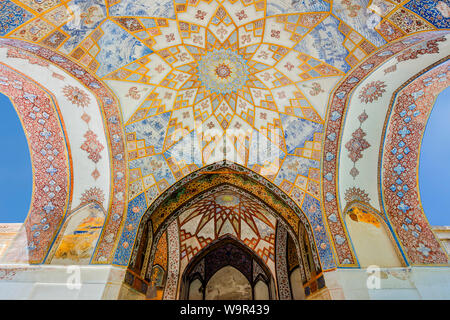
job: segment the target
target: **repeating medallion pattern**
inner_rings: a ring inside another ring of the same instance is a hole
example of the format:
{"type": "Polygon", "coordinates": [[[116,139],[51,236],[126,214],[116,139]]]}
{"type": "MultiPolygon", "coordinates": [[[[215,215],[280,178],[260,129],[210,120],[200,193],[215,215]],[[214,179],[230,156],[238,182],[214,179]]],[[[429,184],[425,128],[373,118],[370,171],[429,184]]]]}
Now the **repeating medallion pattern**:
{"type": "Polygon", "coordinates": [[[168,247],[168,258],[170,262],[168,265],[168,268],[166,284],[164,292],[164,300],[172,300],[176,299],[177,292],[178,286],[178,281],[180,264],[180,245],[178,225],[176,221],[167,227],[168,247]]]}

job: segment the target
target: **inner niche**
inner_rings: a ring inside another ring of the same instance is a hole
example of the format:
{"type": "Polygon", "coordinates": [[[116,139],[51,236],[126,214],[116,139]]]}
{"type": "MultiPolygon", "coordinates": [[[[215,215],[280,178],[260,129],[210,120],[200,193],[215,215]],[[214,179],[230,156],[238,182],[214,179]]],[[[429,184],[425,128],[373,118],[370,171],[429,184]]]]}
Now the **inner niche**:
{"type": "Polygon", "coordinates": [[[237,269],[231,266],[225,266],[219,270],[214,274],[206,285],[205,300],[252,300],[252,288],[247,278],[237,269]]]}
{"type": "Polygon", "coordinates": [[[271,276],[265,265],[252,253],[238,244],[231,239],[224,239],[217,244],[203,252],[198,258],[193,260],[187,268],[183,277],[183,284],[187,290],[183,289],[185,298],[189,300],[239,300],[270,299],[273,295],[269,292],[271,284],[271,276]]]}

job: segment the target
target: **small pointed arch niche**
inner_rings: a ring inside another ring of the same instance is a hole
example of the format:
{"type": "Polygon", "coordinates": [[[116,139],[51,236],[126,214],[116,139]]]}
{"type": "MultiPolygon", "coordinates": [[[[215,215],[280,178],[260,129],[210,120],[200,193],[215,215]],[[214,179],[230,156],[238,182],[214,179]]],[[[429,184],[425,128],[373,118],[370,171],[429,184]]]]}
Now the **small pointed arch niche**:
{"type": "Polygon", "coordinates": [[[98,241],[102,229],[104,224],[106,215],[102,205],[95,201],[92,201],[79,207],[71,212],[63,221],[63,225],[59,232],[55,242],[49,253],[46,263],[51,264],[59,264],[63,265],[74,264],[89,264],[98,241]]]}
{"type": "Polygon", "coordinates": [[[276,299],[275,279],[269,268],[260,257],[243,243],[233,236],[227,235],[204,248],[191,260],[181,276],[180,291],[179,299],[188,300],[265,300],[276,299]]]}

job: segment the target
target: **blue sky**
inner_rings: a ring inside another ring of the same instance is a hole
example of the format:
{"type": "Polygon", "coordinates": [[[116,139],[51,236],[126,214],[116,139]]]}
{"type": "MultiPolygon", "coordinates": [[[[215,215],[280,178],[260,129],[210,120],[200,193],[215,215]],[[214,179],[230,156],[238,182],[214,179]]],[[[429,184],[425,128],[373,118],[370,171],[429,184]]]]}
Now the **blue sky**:
{"type": "Polygon", "coordinates": [[[20,222],[24,221],[28,213],[30,205],[32,190],[32,171],[29,151],[27,141],[18,116],[12,104],[8,98],[0,93],[0,112],[2,123],[0,127],[0,148],[1,152],[0,161],[0,223],[20,222]]]}
{"type": "Polygon", "coordinates": [[[450,225],[450,215],[448,212],[448,201],[450,198],[450,103],[450,88],[447,88],[438,96],[429,118],[422,143],[420,158],[419,173],[419,185],[422,204],[426,215],[431,225],[450,225]]]}

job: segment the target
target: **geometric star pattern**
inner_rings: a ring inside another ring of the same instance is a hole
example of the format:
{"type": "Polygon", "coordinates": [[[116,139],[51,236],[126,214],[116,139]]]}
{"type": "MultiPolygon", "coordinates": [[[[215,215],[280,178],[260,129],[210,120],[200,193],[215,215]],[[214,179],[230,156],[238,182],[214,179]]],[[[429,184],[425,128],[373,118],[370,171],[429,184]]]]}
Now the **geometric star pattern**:
{"type": "Polygon", "coordinates": [[[181,259],[185,257],[189,260],[199,251],[214,240],[226,235],[232,235],[246,244],[258,254],[267,263],[268,258],[274,262],[275,226],[276,222],[275,218],[270,214],[255,201],[243,195],[228,191],[221,191],[199,201],[180,215],[179,219],[180,225],[181,259]]]}

